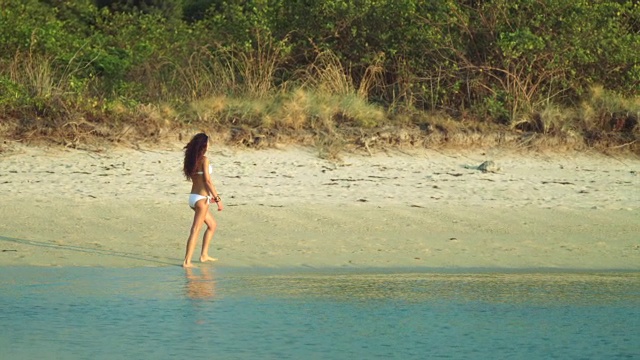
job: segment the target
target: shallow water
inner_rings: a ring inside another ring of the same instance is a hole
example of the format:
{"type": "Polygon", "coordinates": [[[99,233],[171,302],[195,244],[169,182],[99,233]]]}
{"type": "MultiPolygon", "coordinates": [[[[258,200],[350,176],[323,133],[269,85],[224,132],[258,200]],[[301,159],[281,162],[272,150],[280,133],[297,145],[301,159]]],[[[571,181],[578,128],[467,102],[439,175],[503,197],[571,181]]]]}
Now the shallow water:
{"type": "Polygon", "coordinates": [[[440,358],[455,359],[481,358],[506,359],[630,359],[640,358],[640,274],[636,273],[481,273],[473,274],[422,272],[375,273],[233,271],[226,269],[202,268],[189,271],[173,267],[132,269],[7,267],[0,270],[0,359],[57,359],[182,359],[186,358],[227,359],[359,359],[387,358],[410,359],[440,358]]]}

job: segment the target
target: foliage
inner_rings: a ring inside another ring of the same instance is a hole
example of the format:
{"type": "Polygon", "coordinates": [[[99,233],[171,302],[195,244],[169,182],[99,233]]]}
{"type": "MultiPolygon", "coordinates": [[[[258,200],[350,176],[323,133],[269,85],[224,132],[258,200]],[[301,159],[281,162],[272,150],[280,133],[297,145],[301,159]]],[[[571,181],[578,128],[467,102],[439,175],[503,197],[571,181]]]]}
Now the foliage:
{"type": "MultiPolygon", "coordinates": [[[[321,112],[324,124],[341,124],[364,128],[382,126],[379,109],[385,109],[389,125],[397,118],[412,118],[416,112],[446,114],[457,121],[501,124],[517,130],[563,108],[584,121],[585,108],[598,109],[598,119],[626,112],[633,119],[640,87],[640,3],[632,0],[438,0],[434,1],[404,0],[167,0],[0,0],[0,116],[22,118],[32,110],[40,119],[81,116],[93,119],[107,119],[115,114],[110,110],[124,106],[137,115],[140,106],[168,104],[183,111],[171,116],[189,121],[195,104],[223,98],[235,100],[228,110],[206,120],[218,123],[220,115],[247,125],[313,130],[321,112]],[[304,112],[294,120],[278,111],[278,107],[304,112]],[[607,97],[621,100],[604,102],[592,94],[600,86],[607,97]],[[336,105],[335,94],[351,105],[336,105]],[[292,99],[303,101],[306,105],[293,105],[292,99]],[[601,110],[607,104],[617,109],[601,110]]],[[[610,132],[618,129],[605,119],[553,127],[594,132],[594,126],[610,132]]],[[[550,115],[555,123],[571,121],[569,117],[550,115]]]]}

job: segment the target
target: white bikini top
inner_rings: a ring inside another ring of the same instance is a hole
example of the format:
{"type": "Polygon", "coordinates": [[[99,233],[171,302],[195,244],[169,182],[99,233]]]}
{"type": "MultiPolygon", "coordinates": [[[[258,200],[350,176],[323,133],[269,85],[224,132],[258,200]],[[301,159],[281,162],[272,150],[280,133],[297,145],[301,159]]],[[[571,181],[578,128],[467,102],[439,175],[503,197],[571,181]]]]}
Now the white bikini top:
{"type": "MultiPolygon", "coordinates": [[[[209,168],[208,170],[209,174],[212,174],[213,170],[213,168],[212,164],[209,164],[209,168]]],[[[203,172],[202,171],[198,171],[197,173],[196,171],[196,174],[201,175],[203,175],[203,172]]]]}

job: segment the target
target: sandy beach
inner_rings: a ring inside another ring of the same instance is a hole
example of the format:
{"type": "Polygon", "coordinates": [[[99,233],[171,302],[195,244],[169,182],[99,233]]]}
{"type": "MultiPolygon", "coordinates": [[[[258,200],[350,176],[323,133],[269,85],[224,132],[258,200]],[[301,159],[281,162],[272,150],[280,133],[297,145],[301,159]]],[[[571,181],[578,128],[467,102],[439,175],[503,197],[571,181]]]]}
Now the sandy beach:
{"type": "MultiPolygon", "coordinates": [[[[212,266],[235,268],[363,268],[614,270],[640,270],[640,159],[596,154],[566,154],[518,153],[500,150],[383,152],[372,154],[343,154],[341,162],[322,160],[313,149],[290,147],[281,149],[251,150],[212,146],[208,155],[215,167],[214,180],[226,207],[222,213],[210,207],[219,224],[210,255],[221,259],[212,266]],[[491,159],[494,163],[487,172],[477,169],[480,164],[491,159]]],[[[181,144],[169,144],[157,149],[87,151],[16,145],[5,148],[0,154],[0,266],[87,266],[124,267],[180,265],[193,214],[186,203],[190,185],[181,175],[182,159],[181,144]]]]}

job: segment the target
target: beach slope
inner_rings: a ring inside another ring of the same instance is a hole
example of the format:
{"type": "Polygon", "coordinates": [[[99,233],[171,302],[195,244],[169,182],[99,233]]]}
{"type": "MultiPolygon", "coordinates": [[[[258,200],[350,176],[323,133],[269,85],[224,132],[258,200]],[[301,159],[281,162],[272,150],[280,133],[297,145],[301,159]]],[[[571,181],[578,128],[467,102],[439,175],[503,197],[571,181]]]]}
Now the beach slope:
{"type": "MultiPolygon", "coordinates": [[[[220,259],[214,266],[252,268],[363,268],[613,270],[640,270],[640,159],[618,158],[597,154],[520,154],[501,151],[385,153],[369,155],[346,155],[338,162],[323,160],[309,149],[242,151],[229,148],[210,149],[209,157],[214,165],[214,181],[224,200],[225,210],[219,213],[210,208],[219,223],[210,254],[220,259]]],[[[181,176],[182,154],[179,145],[153,150],[113,149],[97,152],[19,146],[0,154],[0,266],[180,266],[193,213],[186,204],[190,184],[181,176]]]]}

